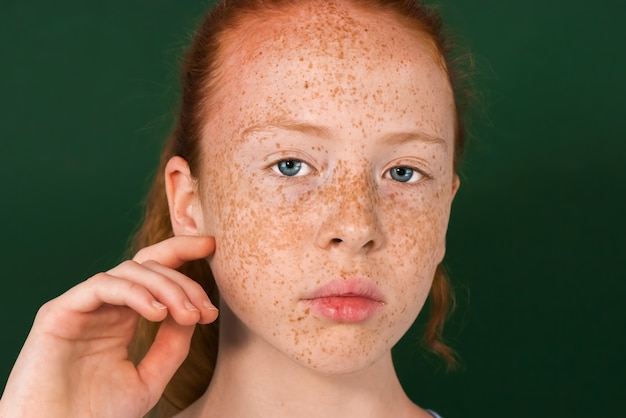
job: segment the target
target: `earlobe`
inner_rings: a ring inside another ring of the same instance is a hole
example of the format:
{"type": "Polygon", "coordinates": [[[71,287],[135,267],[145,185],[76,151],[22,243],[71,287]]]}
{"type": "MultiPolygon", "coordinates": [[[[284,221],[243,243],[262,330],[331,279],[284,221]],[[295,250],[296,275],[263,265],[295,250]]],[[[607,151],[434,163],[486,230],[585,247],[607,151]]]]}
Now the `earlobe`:
{"type": "Polygon", "coordinates": [[[168,161],[165,171],[165,184],[168,201],[171,222],[173,231],[175,235],[200,235],[202,227],[201,210],[200,211],[197,189],[197,183],[191,174],[188,164],[182,157],[175,156],[168,161]]]}

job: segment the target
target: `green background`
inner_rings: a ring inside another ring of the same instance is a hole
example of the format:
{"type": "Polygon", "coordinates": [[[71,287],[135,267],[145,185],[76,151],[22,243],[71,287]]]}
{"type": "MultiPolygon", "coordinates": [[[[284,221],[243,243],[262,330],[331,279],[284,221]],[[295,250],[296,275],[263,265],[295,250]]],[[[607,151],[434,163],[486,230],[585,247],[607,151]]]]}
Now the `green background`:
{"type": "MultiPolygon", "coordinates": [[[[476,80],[481,96],[479,110],[472,112],[472,139],[462,172],[462,187],[454,205],[449,233],[447,264],[458,289],[459,306],[446,335],[462,357],[462,368],[447,375],[440,364],[415,348],[418,332],[409,333],[396,350],[398,371],[411,398],[447,417],[626,417],[626,324],[625,157],[626,8],[621,2],[547,1],[444,0],[438,3],[452,28],[476,57],[476,80]]],[[[158,158],[160,145],[170,128],[177,95],[178,59],[207,3],[146,0],[84,2],[80,1],[3,0],[0,6],[0,176],[2,232],[0,310],[1,330],[0,381],[3,386],[39,306],[78,282],[119,262],[140,216],[141,203],[158,158]]]]}

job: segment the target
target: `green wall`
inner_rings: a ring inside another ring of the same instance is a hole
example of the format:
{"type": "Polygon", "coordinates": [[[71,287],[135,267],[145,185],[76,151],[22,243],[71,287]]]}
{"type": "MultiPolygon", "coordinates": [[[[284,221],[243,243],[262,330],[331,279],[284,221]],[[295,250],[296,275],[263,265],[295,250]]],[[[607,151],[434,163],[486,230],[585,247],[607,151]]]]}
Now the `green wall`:
{"type": "MultiPolygon", "coordinates": [[[[441,0],[441,10],[475,56],[481,110],[473,112],[471,142],[462,173],[462,185],[451,217],[447,263],[458,290],[459,306],[446,335],[462,357],[462,368],[446,375],[439,363],[415,349],[418,327],[396,349],[398,370],[408,392],[420,404],[434,408],[447,417],[626,417],[626,366],[622,356],[626,348],[626,268],[625,139],[626,7],[615,1],[592,6],[588,1],[553,2],[539,1],[441,0]]],[[[205,6],[201,2],[131,1],[82,2],[73,0],[55,2],[4,0],[0,6],[0,168],[2,240],[1,262],[0,323],[3,333],[0,355],[0,381],[3,386],[38,307],[81,280],[118,262],[141,215],[141,200],[158,158],[159,146],[169,130],[176,101],[178,57],[205,6]]]]}

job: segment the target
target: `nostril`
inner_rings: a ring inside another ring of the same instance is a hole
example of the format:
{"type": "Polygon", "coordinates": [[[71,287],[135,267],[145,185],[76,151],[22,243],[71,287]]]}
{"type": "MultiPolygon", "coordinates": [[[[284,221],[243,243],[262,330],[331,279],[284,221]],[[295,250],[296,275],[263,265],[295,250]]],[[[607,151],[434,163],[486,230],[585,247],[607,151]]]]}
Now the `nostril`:
{"type": "Polygon", "coordinates": [[[338,244],[342,242],[342,239],[336,238],[334,238],[331,240],[333,244],[338,244]]]}

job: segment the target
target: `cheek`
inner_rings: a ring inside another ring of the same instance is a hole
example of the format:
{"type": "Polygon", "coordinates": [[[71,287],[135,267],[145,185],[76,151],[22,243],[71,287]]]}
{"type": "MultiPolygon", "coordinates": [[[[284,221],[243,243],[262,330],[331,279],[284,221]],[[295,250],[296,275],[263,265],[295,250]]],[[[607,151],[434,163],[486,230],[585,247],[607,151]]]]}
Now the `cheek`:
{"type": "Polygon", "coordinates": [[[304,232],[303,211],[301,202],[294,198],[290,198],[280,187],[272,189],[264,188],[254,175],[244,182],[232,182],[223,195],[223,200],[228,204],[217,204],[216,221],[220,224],[216,226],[225,247],[238,250],[238,257],[246,259],[254,258],[261,266],[267,265],[271,259],[269,255],[292,249],[302,238],[304,232]]]}
{"type": "Polygon", "coordinates": [[[209,173],[207,177],[214,179],[211,189],[206,192],[204,217],[205,223],[216,238],[216,251],[211,261],[211,266],[221,290],[224,295],[236,293],[242,309],[246,309],[245,304],[260,297],[274,298],[279,297],[269,292],[258,293],[260,288],[267,289],[274,287],[287,289],[284,277],[284,271],[293,271],[299,261],[293,257],[293,251],[302,245],[302,240],[306,235],[301,213],[293,200],[280,189],[270,194],[262,185],[263,179],[256,175],[244,178],[236,174],[246,172],[236,167],[227,173],[219,172],[209,173]],[[282,256],[290,251],[292,257],[282,256]]]}
{"type": "Polygon", "coordinates": [[[392,253],[398,256],[400,264],[408,263],[423,262],[431,258],[438,264],[445,250],[445,239],[450,211],[451,197],[444,187],[439,187],[419,195],[409,196],[399,193],[391,193],[386,201],[385,208],[385,221],[389,236],[389,244],[392,248],[392,253]]]}
{"type": "Polygon", "coordinates": [[[390,195],[386,200],[384,221],[388,232],[387,243],[389,250],[385,252],[384,259],[380,260],[387,270],[395,272],[394,294],[398,298],[393,313],[395,320],[409,320],[405,325],[409,326],[418,314],[430,290],[436,269],[443,259],[445,252],[445,239],[450,209],[450,196],[444,193],[445,187],[440,190],[434,191],[419,198],[406,199],[406,195],[398,193],[390,195]]]}

